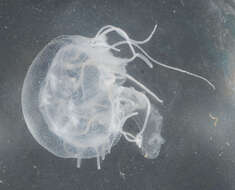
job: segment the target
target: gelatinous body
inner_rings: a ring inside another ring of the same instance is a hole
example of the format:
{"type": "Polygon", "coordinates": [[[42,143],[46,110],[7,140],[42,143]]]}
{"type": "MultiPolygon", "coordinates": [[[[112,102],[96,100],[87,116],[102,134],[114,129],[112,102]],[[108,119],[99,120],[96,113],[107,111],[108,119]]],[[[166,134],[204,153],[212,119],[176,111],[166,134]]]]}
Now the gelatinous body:
{"type": "Polygon", "coordinates": [[[160,152],[161,146],[165,141],[161,135],[161,131],[163,123],[163,119],[162,115],[160,115],[159,111],[153,106],[151,110],[151,114],[150,114],[147,126],[144,133],[143,134],[142,147],[142,151],[145,157],[151,159],[157,158],[160,152]]]}
{"type": "Polygon", "coordinates": [[[140,45],[149,41],[154,32],[156,27],[148,38],[142,41],[135,41],[129,38],[127,34],[122,30],[113,26],[104,26],[93,39],[80,36],[60,36],[51,41],[37,56],[30,67],[26,76],[22,93],[22,107],[25,120],[30,131],[36,140],[49,151],[58,156],[66,158],[74,158],[78,159],[77,166],[80,167],[81,159],[93,158],[97,157],[97,165],[100,169],[100,158],[104,159],[106,154],[110,152],[112,147],[117,143],[122,135],[130,142],[134,142],[140,148],[147,158],[156,158],[164,141],[161,135],[161,130],[163,118],[160,114],[158,110],[154,105],[153,101],[163,102],[154,93],[128,74],[126,70],[126,65],[130,62],[137,58],[142,59],[151,69],[153,63],[200,78],[204,80],[214,87],[208,80],[198,75],[179,69],[168,66],[158,62],[149,56],[140,46],[140,45]],[[124,130],[123,126],[128,118],[137,118],[135,120],[139,130],[135,135],[124,130]],[[133,55],[129,58],[121,58],[113,55],[112,51],[121,51],[117,48],[122,45],[126,45],[130,48],[133,55]],[[107,42],[107,35],[111,32],[115,32],[125,40],[111,45],[107,42]],[[128,87],[124,85],[126,80],[130,80],[135,86],[145,91],[141,92],[132,87],[128,87]],[[151,103],[149,97],[153,98],[151,103]]]}

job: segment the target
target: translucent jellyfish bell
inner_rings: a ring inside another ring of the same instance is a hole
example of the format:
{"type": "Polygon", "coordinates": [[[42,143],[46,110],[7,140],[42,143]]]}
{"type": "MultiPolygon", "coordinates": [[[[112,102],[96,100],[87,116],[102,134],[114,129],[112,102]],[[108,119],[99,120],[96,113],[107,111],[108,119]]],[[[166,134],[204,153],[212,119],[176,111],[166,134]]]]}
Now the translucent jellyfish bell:
{"type": "Polygon", "coordinates": [[[148,42],[156,30],[156,25],[148,38],[142,41],[137,41],[130,39],[126,32],[119,28],[109,25],[100,29],[94,38],[89,38],[81,36],[61,36],[56,38],[46,45],[34,60],[27,73],[24,83],[22,93],[22,104],[23,114],[29,130],[38,143],[49,151],[57,156],[65,158],[74,158],[78,159],[77,166],[80,167],[81,159],[97,158],[97,167],[100,168],[100,158],[104,160],[105,156],[123,135],[127,141],[135,143],[140,148],[147,158],[156,158],[164,141],[161,135],[162,117],[156,108],[150,101],[149,97],[154,101],[162,103],[162,100],[150,90],[127,73],[126,68],[127,64],[137,58],[139,58],[151,68],[153,63],[171,69],[185,73],[204,80],[214,88],[214,86],[206,79],[198,75],[176,68],[165,65],[155,60],[146,53],[139,45],[148,42]],[[124,130],[123,126],[128,118],[137,118],[136,123],[139,129],[137,134],[133,134],[124,130]],[[121,51],[117,48],[122,45],[127,45],[130,49],[132,53],[132,57],[128,58],[122,58],[113,55],[111,51],[121,51]],[[114,32],[125,40],[110,44],[107,41],[107,34],[114,32]],[[133,84],[145,92],[141,92],[132,87],[128,87],[124,86],[125,80],[130,80],[133,84]]]}

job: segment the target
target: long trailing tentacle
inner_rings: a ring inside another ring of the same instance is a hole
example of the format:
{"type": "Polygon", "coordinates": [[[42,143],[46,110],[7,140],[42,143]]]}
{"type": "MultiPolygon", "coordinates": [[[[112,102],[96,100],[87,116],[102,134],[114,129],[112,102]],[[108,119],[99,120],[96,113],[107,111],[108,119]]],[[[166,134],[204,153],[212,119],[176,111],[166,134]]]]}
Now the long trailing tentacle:
{"type": "MultiPolygon", "coordinates": [[[[134,46],[142,52],[149,60],[158,65],[166,68],[172,70],[187,74],[188,75],[192,76],[196,78],[198,78],[205,81],[206,82],[211,86],[213,90],[215,90],[215,86],[207,79],[197,74],[192,73],[188,71],[175,67],[170,66],[162,63],[156,60],[149,55],[143,48],[138,45],[133,43],[133,47],[134,46]]],[[[112,46],[115,47],[126,43],[126,41],[120,41],[122,42],[117,42],[117,43],[112,46]]]]}
{"type": "Polygon", "coordinates": [[[152,67],[151,61],[154,63],[160,66],[179,72],[192,76],[199,79],[203,80],[211,86],[214,91],[215,87],[208,79],[207,79],[197,74],[192,73],[188,71],[175,67],[170,66],[162,63],[158,61],[153,58],[141,47],[138,45],[146,43],[151,39],[155,32],[157,28],[157,25],[154,26],[154,28],[151,33],[145,40],[139,41],[134,40],[130,38],[129,37],[124,30],[121,29],[117,27],[115,27],[111,25],[109,25],[102,27],[97,33],[95,37],[96,38],[98,38],[100,36],[105,35],[111,32],[115,32],[125,39],[112,45],[111,46],[114,51],[116,47],[121,45],[126,44],[130,47],[131,50],[133,55],[129,60],[129,61],[133,61],[135,58],[139,58],[143,60],[151,69],[152,67]],[[134,47],[138,49],[143,55],[136,52],[134,48],[134,47]],[[151,60],[150,61],[146,61],[149,60],[151,60]]]}
{"type": "Polygon", "coordinates": [[[125,75],[127,78],[128,79],[136,84],[144,90],[156,100],[161,103],[163,103],[163,100],[161,99],[150,90],[143,85],[143,84],[138,81],[133,77],[128,74],[125,74],[125,75]]]}

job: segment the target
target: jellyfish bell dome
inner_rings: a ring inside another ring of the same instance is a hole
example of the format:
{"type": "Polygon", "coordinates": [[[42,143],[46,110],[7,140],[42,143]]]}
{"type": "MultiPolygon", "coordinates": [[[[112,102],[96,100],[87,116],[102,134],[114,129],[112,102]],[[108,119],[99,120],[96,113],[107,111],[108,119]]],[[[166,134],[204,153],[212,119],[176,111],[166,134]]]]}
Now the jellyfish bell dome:
{"type": "Polygon", "coordinates": [[[109,126],[111,115],[111,104],[108,95],[100,88],[98,83],[101,74],[93,64],[89,64],[83,68],[82,63],[89,61],[88,53],[79,48],[89,39],[79,36],[64,36],[56,38],[52,41],[37,55],[29,69],[25,78],[22,93],[22,106],[23,114],[29,130],[40,145],[57,156],[65,158],[76,158],[79,160],[83,158],[91,158],[100,156],[104,157],[118,141],[121,135],[117,130],[111,130],[109,126]],[[83,82],[80,81],[83,74],[83,82]]]}
{"type": "Polygon", "coordinates": [[[126,120],[135,114],[135,110],[146,110],[145,95],[132,88],[120,86],[124,79],[120,78],[117,81],[111,71],[119,73],[125,72],[124,61],[116,58],[105,48],[99,48],[95,50],[90,45],[90,39],[80,36],[62,36],[56,38],[44,47],[35,58],[26,75],[23,86],[22,93],[22,108],[24,117],[29,130],[38,143],[55,155],[64,158],[76,158],[78,168],[82,159],[97,158],[97,165],[100,169],[100,156],[103,160],[106,154],[110,153],[111,149],[119,140],[122,134],[122,128],[126,120]],[[106,58],[102,61],[103,56],[106,58]],[[112,64],[106,65],[111,62],[112,64]]]}

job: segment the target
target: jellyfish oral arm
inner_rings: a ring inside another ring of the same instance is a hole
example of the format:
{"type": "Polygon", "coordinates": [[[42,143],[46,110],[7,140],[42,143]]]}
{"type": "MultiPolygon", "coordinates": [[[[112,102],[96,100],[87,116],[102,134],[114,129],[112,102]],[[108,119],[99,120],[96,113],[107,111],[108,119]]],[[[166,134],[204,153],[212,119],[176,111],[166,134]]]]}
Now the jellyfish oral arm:
{"type": "MultiPolygon", "coordinates": [[[[151,105],[150,102],[147,97],[143,94],[142,96],[143,96],[146,102],[147,106],[146,115],[145,117],[143,126],[139,133],[135,136],[130,133],[125,131],[122,128],[121,132],[127,141],[136,143],[136,144],[140,149],[142,146],[142,142],[143,134],[145,130],[146,129],[150,114],[151,109],[151,105]]],[[[124,118],[123,117],[122,124],[123,126],[125,122],[128,118],[138,115],[138,113],[136,112],[133,113],[129,115],[124,118]]]]}
{"type": "Polygon", "coordinates": [[[137,139],[141,139],[139,143],[141,143],[141,144],[136,144],[140,146],[138,147],[141,147],[142,143],[142,139],[143,133],[145,130],[146,129],[150,114],[151,109],[151,105],[149,100],[144,94],[143,96],[147,104],[147,107],[146,114],[143,126],[141,130],[137,135],[137,139]]]}
{"type": "MultiPolygon", "coordinates": [[[[122,129],[121,132],[122,136],[123,134],[124,136],[125,137],[127,141],[132,142],[137,142],[135,140],[135,136],[130,133],[125,131],[122,129]]],[[[129,115],[123,118],[121,122],[121,126],[123,126],[127,119],[128,119],[134,116],[138,115],[138,112],[133,112],[135,113],[132,113],[129,115]]]]}

